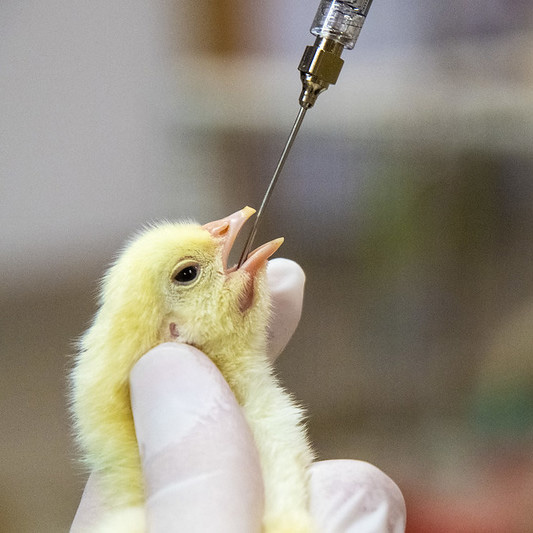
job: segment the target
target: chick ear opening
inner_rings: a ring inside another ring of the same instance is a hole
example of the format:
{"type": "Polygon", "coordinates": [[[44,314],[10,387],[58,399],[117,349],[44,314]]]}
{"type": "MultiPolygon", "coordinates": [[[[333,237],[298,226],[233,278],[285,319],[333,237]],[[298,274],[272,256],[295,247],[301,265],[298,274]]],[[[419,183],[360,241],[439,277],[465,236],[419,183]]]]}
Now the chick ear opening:
{"type": "Polygon", "coordinates": [[[169,325],[169,330],[170,336],[174,339],[178,339],[179,337],[179,330],[176,323],[175,322],[171,322],[169,325]]]}

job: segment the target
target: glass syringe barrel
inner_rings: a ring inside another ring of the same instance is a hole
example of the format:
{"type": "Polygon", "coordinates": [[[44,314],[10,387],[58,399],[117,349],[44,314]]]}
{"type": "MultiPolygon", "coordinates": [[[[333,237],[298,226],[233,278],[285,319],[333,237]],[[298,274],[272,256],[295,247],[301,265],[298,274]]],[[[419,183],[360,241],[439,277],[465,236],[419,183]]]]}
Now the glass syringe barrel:
{"type": "Polygon", "coordinates": [[[299,101],[301,106],[307,109],[313,106],[319,95],[328,88],[330,84],[335,84],[343,65],[341,55],[344,48],[352,49],[355,45],[371,4],[373,0],[355,0],[351,1],[333,0],[321,0],[311,28],[311,34],[318,36],[313,46],[306,47],[298,69],[301,73],[302,89],[299,101]]]}
{"type": "Polygon", "coordinates": [[[369,10],[372,0],[356,0],[352,1],[330,0],[322,0],[315,16],[311,29],[311,33],[315,36],[334,40],[347,49],[353,49],[369,10]]]}

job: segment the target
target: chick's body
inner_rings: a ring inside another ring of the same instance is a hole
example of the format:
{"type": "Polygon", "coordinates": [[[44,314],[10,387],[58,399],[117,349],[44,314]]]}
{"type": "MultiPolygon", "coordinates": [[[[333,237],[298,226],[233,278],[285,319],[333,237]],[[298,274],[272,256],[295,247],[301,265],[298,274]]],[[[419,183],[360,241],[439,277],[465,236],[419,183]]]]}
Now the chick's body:
{"type": "MultiPolygon", "coordinates": [[[[274,242],[263,246],[239,269],[227,269],[227,255],[237,232],[251,212],[245,210],[206,226],[180,223],[166,223],[149,229],[133,240],[104,277],[101,294],[101,304],[92,325],[82,338],[72,374],[72,408],[76,434],[88,468],[99,473],[111,522],[116,511],[134,507],[142,508],[144,497],[140,461],[129,397],[129,375],[133,366],[143,354],[161,342],[174,341],[192,344],[208,355],[220,369],[242,407],[253,434],[259,452],[265,488],[265,510],[263,528],[264,533],[304,533],[312,530],[307,510],[307,470],[313,457],[302,424],[302,412],[277,382],[266,354],[266,332],[269,316],[269,297],[265,279],[265,260],[281,244],[274,242]]],[[[96,531],[121,531],[120,525],[106,526],[105,521],[96,531]]],[[[144,531],[143,521],[134,517],[138,531],[144,531]]],[[[133,532],[132,525],[124,525],[124,531],[133,532]]]]}

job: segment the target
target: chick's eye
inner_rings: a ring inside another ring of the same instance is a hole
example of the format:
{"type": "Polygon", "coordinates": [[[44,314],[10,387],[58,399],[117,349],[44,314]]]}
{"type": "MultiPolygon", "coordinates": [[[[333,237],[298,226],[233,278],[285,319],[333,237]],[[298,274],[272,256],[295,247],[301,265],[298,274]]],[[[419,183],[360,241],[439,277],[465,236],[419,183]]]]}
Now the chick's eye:
{"type": "Polygon", "coordinates": [[[189,265],[177,272],[178,273],[174,276],[174,280],[179,284],[188,284],[195,280],[199,273],[199,265],[189,265]]]}

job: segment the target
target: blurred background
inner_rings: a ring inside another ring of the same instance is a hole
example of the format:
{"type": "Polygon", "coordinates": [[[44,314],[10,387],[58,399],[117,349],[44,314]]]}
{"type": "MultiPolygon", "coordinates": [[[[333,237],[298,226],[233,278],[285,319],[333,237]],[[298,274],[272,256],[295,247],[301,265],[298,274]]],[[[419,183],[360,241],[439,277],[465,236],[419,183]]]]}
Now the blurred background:
{"type": "MultiPolygon", "coordinates": [[[[357,458],[375,463],[398,483],[408,503],[408,532],[528,533],[533,529],[533,217],[533,4],[528,0],[462,0],[452,3],[376,0],[355,49],[344,53],[345,65],[337,85],[330,88],[307,115],[256,241],[286,236],[280,255],[299,261],[309,277],[301,326],[279,363],[280,377],[310,411],[310,433],[321,458],[357,458]]],[[[301,83],[296,69],[305,46],[315,39],[307,32],[319,3],[306,0],[220,0],[4,1],[0,7],[0,345],[0,532],[67,532],[85,481],[75,464],[65,400],[66,377],[74,342],[94,314],[97,281],[125,239],[148,220],[190,217],[206,223],[247,205],[258,206],[296,114],[301,83]]]]}

